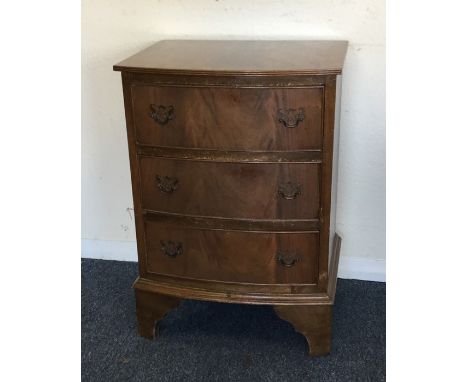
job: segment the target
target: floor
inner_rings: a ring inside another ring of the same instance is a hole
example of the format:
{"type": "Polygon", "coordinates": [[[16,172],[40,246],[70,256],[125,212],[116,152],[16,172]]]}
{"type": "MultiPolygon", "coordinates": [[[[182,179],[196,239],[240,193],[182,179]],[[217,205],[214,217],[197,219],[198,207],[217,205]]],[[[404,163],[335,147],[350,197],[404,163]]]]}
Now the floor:
{"type": "Polygon", "coordinates": [[[160,324],[160,337],[151,342],[137,335],[133,292],[131,286],[137,275],[137,263],[82,259],[82,381],[295,381],[385,381],[385,283],[339,279],[334,309],[332,351],[329,356],[317,358],[308,358],[306,341],[289,323],[278,318],[270,306],[255,306],[194,301],[183,301],[180,307],[168,314],[160,324]]]}

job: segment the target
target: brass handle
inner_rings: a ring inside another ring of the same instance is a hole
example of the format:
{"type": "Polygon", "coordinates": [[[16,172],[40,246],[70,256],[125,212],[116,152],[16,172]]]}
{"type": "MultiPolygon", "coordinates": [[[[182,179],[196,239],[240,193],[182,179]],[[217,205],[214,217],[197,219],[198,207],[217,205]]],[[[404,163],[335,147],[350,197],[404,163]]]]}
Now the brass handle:
{"type": "Polygon", "coordinates": [[[157,186],[160,191],[162,192],[171,194],[172,193],[176,190],[178,189],[178,179],[174,177],[156,175],[157,186]]]}
{"type": "Polygon", "coordinates": [[[167,241],[165,241],[161,240],[161,249],[164,254],[169,257],[174,258],[179,255],[183,254],[183,246],[181,242],[167,241]]]}
{"type": "Polygon", "coordinates": [[[277,261],[283,266],[288,268],[293,266],[299,261],[300,257],[294,252],[289,253],[287,252],[283,252],[279,251],[277,255],[277,261]]]}
{"type": "Polygon", "coordinates": [[[281,197],[285,199],[290,200],[297,198],[301,193],[301,185],[299,184],[295,184],[291,182],[287,182],[287,183],[280,184],[278,187],[278,193],[281,197]]]}
{"type": "Polygon", "coordinates": [[[291,108],[287,109],[279,109],[277,113],[277,117],[278,121],[288,128],[294,128],[298,126],[299,122],[304,120],[305,117],[303,108],[296,109],[292,109],[291,108]]]}
{"type": "Polygon", "coordinates": [[[150,114],[151,118],[157,122],[161,125],[164,125],[174,118],[174,106],[170,105],[170,106],[159,105],[151,104],[150,107],[151,111],[150,114]]]}

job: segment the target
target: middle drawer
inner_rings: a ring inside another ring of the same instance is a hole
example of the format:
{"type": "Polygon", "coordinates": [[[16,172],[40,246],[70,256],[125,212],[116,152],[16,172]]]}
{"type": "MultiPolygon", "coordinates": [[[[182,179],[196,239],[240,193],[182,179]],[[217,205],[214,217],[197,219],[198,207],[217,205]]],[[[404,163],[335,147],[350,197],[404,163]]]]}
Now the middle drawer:
{"type": "Polygon", "coordinates": [[[180,160],[140,156],[141,198],[143,209],[180,214],[245,219],[317,219],[319,215],[320,193],[319,180],[320,164],[278,163],[234,163],[180,160]]]}

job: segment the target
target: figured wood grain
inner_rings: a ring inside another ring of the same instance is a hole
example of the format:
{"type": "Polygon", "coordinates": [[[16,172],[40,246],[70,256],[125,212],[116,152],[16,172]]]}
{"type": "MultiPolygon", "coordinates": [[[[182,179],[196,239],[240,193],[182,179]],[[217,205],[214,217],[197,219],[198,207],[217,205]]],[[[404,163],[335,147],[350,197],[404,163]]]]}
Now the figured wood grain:
{"type": "Polygon", "coordinates": [[[221,88],[189,88],[142,86],[132,86],[134,120],[137,140],[140,145],[233,150],[297,150],[320,149],[322,142],[322,115],[323,91],[322,87],[306,89],[243,89],[221,88]],[[281,109],[304,110],[304,119],[294,128],[288,128],[278,121],[277,112],[281,109]],[[151,118],[151,105],[173,106],[173,119],[163,125],[151,118]]]}
{"type": "Polygon", "coordinates": [[[230,281],[274,284],[293,283],[314,284],[317,278],[318,235],[314,233],[270,233],[202,230],[152,221],[145,221],[146,258],[147,270],[152,273],[208,280],[230,281]],[[180,243],[183,249],[183,253],[175,257],[168,257],[162,249],[161,243],[169,241],[180,243]],[[277,259],[279,251],[288,253],[288,255],[300,259],[291,267],[284,267],[277,259]]]}
{"type": "Polygon", "coordinates": [[[255,164],[176,160],[147,157],[140,157],[141,195],[143,208],[156,211],[206,216],[247,219],[318,219],[320,198],[320,166],[316,164],[255,164]],[[278,194],[279,186],[288,182],[300,186],[300,194],[295,199],[287,200],[278,194]],[[158,189],[157,176],[165,176],[178,180],[177,189],[169,194],[158,189]]]}
{"type": "Polygon", "coordinates": [[[194,40],[163,40],[134,55],[114,66],[114,70],[160,74],[165,73],[218,74],[265,74],[286,73],[291,74],[298,73],[314,75],[325,74],[340,74],[342,69],[348,43],[344,41],[252,41],[241,40],[235,41],[194,40]]]}

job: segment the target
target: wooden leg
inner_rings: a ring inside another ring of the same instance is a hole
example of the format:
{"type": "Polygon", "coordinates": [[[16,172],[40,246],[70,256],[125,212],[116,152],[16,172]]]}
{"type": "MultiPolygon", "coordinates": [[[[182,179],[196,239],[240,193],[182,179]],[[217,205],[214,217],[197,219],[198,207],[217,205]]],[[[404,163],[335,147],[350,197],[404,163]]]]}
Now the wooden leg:
{"type": "Polygon", "coordinates": [[[332,309],[332,305],[298,305],[294,306],[288,305],[278,305],[274,307],[278,317],[291,323],[296,331],[304,335],[307,340],[309,347],[309,356],[321,356],[326,355],[330,352],[331,342],[331,331],[332,309]]]}
{"type": "Polygon", "coordinates": [[[169,311],[177,307],[181,300],[173,297],[141,291],[136,289],[135,291],[136,301],[136,307],[139,335],[146,338],[151,339],[158,335],[157,324],[169,311]]]}

